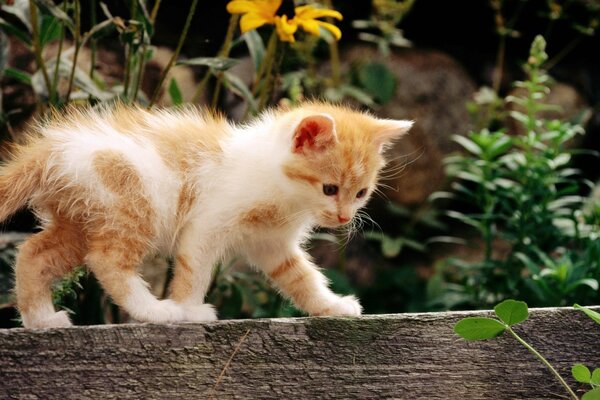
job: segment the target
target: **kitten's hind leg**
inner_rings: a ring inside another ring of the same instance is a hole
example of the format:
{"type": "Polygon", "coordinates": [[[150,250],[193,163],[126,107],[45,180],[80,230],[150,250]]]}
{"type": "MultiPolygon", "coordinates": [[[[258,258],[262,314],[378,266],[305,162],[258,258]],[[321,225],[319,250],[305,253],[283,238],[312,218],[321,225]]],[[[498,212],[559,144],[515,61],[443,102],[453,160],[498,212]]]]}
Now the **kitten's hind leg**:
{"type": "Polygon", "coordinates": [[[85,259],[87,265],[97,278],[105,290],[116,304],[124,308],[135,320],[143,322],[164,323],[176,322],[184,320],[183,309],[172,300],[159,300],[149,292],[148,285],[136,272],[136,268],[140,264],[147,251],[147,245],[143,240],[132,236],[127,237],[117,232],[106,233],[90,238],[89,251],[85,259]]]}
{"type": "Polygon", "coordinates": [[[82,264],[85,251],[85,244],[80,226],[63,220],[55,219],[45,230],[33,235],[23,243],[20,247],[15,266],[17,306],[20,312],[23,324],[27,328],[40,328],[63,327],[72,325],[65,311],[56,312],[52,303],[51,285],[53,281],[63,276],[76,266],[82,264]]]}

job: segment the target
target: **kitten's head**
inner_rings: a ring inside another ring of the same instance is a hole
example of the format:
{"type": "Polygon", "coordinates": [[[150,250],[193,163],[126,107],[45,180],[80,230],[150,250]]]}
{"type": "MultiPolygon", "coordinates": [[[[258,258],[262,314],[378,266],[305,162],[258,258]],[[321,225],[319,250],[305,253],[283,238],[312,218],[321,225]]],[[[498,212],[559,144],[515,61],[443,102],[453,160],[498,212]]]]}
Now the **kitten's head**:
{"type": "Polygon", "coordinates": [[[349,223],[360,208],[364,206],[375,189],[379,172],[385,164],[382,153],[391,142],[408,131],[412,125],[411,121],[379,119],[367,114],[342,107],[318,103],[304,106],[290,112],[293,128],[289,143],[290,156],[283,166],[284,173],[297,190],[298,196],[310,210],[318,225],[326,227],[336,227],[349,223]]]}

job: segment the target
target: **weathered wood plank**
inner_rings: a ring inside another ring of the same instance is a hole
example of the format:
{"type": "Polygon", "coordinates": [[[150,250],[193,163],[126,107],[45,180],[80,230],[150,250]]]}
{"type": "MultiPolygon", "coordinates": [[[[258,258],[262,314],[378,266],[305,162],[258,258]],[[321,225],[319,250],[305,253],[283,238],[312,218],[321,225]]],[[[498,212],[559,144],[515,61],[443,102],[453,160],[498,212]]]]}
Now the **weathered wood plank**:
{"type": "MultiPolygon", "coordinates": [[[[453,324],[463,316],[490,315],[486,312],[454,312],[366,316],[359,318],[314,318],[223,321],[208,324],[95,326],[33,331],[22,329],[0,330],[0,398],[35,399],[58,398],[68,399],[99,398],[103,399],[152,398],[285,399],[295,397],[307,399],[375,399],[388,398],[411,399],[493,399],[566,398],[565,393],[545,368],[525,349],[508,336],[492,341],[466,343],[452,332],[453,324]]],[[[564,309],[531,309],[531,318],[515,328],[555,365],[568,382],[581,389],[570,377],[570,366],[577,362],[600,368],[600,327],[580,312],[564,309]]]]}

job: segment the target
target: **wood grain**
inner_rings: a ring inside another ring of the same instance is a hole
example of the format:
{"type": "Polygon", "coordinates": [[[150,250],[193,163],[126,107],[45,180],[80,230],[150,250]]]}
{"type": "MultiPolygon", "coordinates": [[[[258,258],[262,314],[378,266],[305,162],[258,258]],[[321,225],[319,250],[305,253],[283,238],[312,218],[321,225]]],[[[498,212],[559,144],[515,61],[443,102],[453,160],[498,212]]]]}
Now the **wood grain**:
{"type": "MultiPolygon", "coordinates": [[[[0,399],[82,399],[86,398],[113,399],[135,398],[144,399],[289,399],[298,397],[304,399],[531,399],[566,398],[566,392],[554,380],[549,371],[511,337],[505,335],[496,340],[481,342],[464,342],[453,333],[453,324],[464,316],[491,315],[488,311],[364,316],[360,318],[313,318],[222,321],[207,324],[153,325],[140,324],[78,327],[46,330],[0,330],[0,399]]],[[[514,329],[536,347],[581,394],[586,386],[576,383],[570,376],[570,367],[578,361],[592,367],[600,367],[600,326],[581,313],[571,309],[533,309],[529,320],[514,329]]]]}

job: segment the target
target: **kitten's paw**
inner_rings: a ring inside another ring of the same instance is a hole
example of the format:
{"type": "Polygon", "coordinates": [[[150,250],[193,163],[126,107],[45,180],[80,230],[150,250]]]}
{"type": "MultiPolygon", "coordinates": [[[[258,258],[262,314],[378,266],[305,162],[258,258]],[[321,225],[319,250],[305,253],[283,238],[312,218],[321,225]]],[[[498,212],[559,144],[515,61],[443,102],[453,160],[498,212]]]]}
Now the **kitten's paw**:
{"type": "Polygon", "coordinates": [[[73,326],[71,322],[66,311],[59,311],[44,315],[28,316],[24,314],[22,316],[23,325],[27,328],[55,328],[68,327],[73,326]]]}
{"type": "Polygon", "coordinates": [[[334,301],[327,305],[325,307],[321,312],[316,315],[324,316],[360,316],[362,312],[362,307],[358,300],[355,296],[345,296],[343,297],[337,297],[334,301]]]}
{"type": "Polygon", "coordinates": [[[142,309],[128,310],[131,316],[136,320],[143,322],[158,323],[162,324],[183,321],[185,316],[185,313],[183,308],[172,300],[161,300],[153,303],[153,304],[142,309]]]}
{"type": "Polygon", "coordinates": [[[218,318],[215,310],[213,305],[209,304],[200,304],[196,305],[184,306],[184,310],[185,314],[184,320],[190,322],[203,322],[216,321],[218,318]]]}

